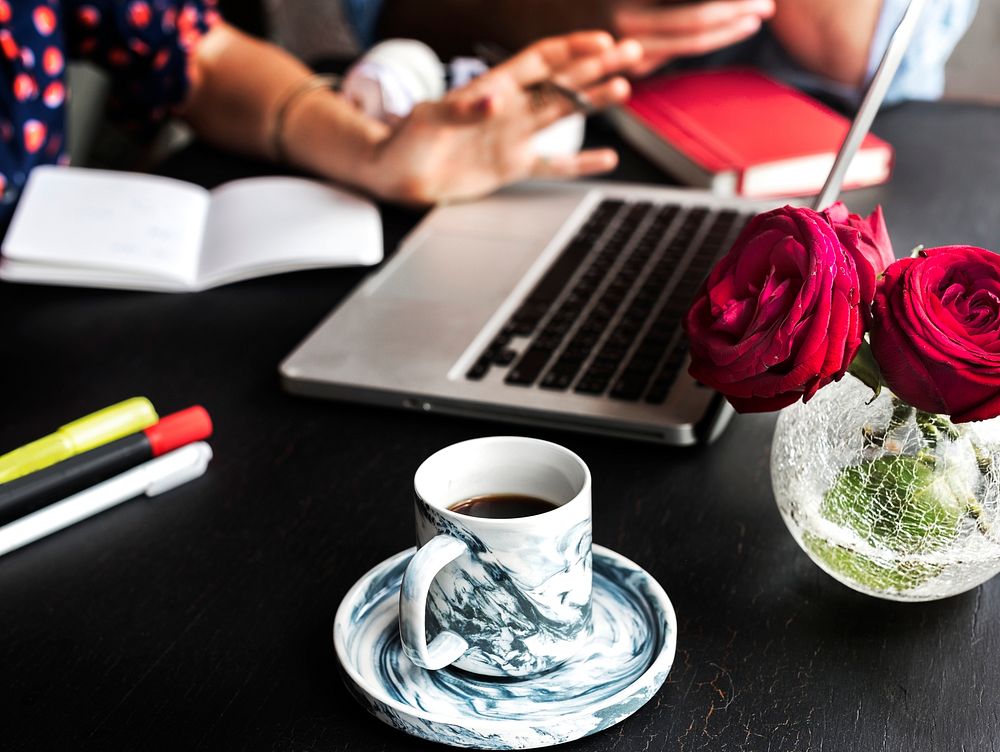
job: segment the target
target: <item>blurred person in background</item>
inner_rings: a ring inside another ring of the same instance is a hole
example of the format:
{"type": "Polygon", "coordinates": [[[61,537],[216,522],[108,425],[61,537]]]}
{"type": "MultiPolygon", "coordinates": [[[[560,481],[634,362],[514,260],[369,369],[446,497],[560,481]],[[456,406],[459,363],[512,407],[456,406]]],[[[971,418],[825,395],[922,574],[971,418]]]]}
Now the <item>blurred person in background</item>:
{"type": "Polygon", "coordinates": [[[5,226],[33,166],[66,162],[66,64],[71,58],[91,61],[111,74],[113,115],[145,129],[173,114],[188,122],[202,140],[232,151],[277,161],[360,189],[384,199],[421,204],[477,196],[528,176],[567,177],[612,169],[616,154],[606,148],[544,160],[533,151],[533,134],[573,110],[573,103],[544,85],[553,78],[583,94],[596,108],[622,101],[630,94],[627,81],[613,74],[637,64],[642,51],[634,41],[616,42],[605,31],[581,32],[538,41],[496,69],[438,101],[425,103],[392,127],[364,115],[286,51],[236,30],[222,19],[213,0],[0,0],[0,53],[4,82],[0,127],[0,224],[5,226]]]}
{"type": "MultiPolygon", "coordinates": [[[[393,0],[268,0],[278,38],[312,58],[360,51],[383,37],[409,37],[427,42],[442,56],[473,53],[476,42],[494,42],[512,50],[541,37],[580,28],[603,28],[620,37],[633,37],[643,45],[643,57],[632,69],[633,75],[646,75],[665,66],[696,67],[748,64],[801,89],[853,106],[872,75],[908,0],[704,0],[692,2],[644,0],[393,0]]],[[[977,0],[934,0],[925,6],[920,24],[886,98],[888,103],[911,99],[939,99],[944,89],[944,64],[975,15],[977,0]]]]}

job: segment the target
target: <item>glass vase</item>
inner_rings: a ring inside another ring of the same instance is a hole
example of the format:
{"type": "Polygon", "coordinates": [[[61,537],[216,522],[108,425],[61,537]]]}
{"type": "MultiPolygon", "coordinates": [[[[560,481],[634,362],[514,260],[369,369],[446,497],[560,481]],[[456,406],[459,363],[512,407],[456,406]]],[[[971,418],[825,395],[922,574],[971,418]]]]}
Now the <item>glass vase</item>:
{"type": "Polygon", "coordinates": [[[899,601],[923,601],[944,598],[976,587],[1000,570],[1000,419],[955,425],[945,416],[917,411],[884,389],[872,400],[872,390],[848,374],[841,381],[821,389],[808,404],[796,403],[779,414],[772,446],[771,467],[773,489],[780,513],[796,541],[818,566],[845,585],[872,596],[899,601]]]}

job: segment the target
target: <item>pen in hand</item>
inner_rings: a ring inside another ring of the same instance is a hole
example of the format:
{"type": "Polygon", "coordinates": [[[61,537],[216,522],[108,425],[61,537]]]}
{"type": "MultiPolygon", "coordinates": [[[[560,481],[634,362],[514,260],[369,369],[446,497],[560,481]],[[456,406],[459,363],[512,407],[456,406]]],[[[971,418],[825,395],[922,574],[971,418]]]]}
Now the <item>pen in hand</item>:
{"type": "MultiPolygon", "coordinates": [[[[542,96],[549,95],[555,95],[560,96],[570,101],[576,110],[586,115],[594,114],[595,110],[587,96],[583,93],[562,85],[550,79],[538,83],[528,87],[528,91],[535,92],[542,96]]],[[[481,42],[475,45],[475,53],[491,66],[499,65],[510,57],[509,53],[497,44],[481,42]]]]}

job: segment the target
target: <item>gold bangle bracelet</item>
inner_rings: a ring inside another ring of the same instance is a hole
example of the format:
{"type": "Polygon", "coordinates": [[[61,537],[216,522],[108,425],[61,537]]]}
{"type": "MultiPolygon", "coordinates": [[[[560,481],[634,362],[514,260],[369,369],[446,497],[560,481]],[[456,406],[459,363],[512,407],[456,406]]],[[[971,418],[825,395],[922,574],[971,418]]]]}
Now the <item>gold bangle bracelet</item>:
{"type": "Polygon", "coordinates": [[[330,74],[311,74],[288,91],[275,111],[270,130],[270,140],[274,157],[278,162],[286,164],[290,162],[284,142],[284,134],[285,122],[293,104],[303,96],[311,91],[322,88],[336,89],[341,81],[338,76],[330,74]]]}

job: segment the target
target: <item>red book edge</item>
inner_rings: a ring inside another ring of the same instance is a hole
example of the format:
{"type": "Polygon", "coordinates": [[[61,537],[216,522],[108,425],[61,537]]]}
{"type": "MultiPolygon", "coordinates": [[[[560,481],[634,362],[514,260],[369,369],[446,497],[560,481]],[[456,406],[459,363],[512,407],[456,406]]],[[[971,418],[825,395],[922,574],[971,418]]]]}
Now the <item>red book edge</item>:
{"type": "MultiPolygon", "coordinates": [[[[622,108],[628,116],[634,117],[642,126],[665,142],[666,148],[673,149],[710,174],[732,173],[737,179],[737,193],[745,195],[746,172],[754,168],[780,164],[781,161],[741,163],[742,159],[680,108],[648,91],[663,76],[636,84],[633,96],[622,108]]],[[[671,74],[667,77],[685,76],[724,75],[728,73],[751,74],[765,80],[805,104],[827,116],[839,120],[849,127],[847,118],[801,91],[764,75],[752,68],[734,67],[691,73],[671,74]]],[[[846,180],[843,189],[862,187],[883,182],[891,174],[895,161],[895,153],[891,144],[871,133],[867,133],[859,151],[871,149],[885,149],[887,163],[884,177],[875,183],[868,180],[846,180]]],[[[789,161],[827,154],[836,155],[839,147],[829,152],[789,158],[789,161]]],[[[754,194],[759,196],[778,194],[754,194]]]]}

